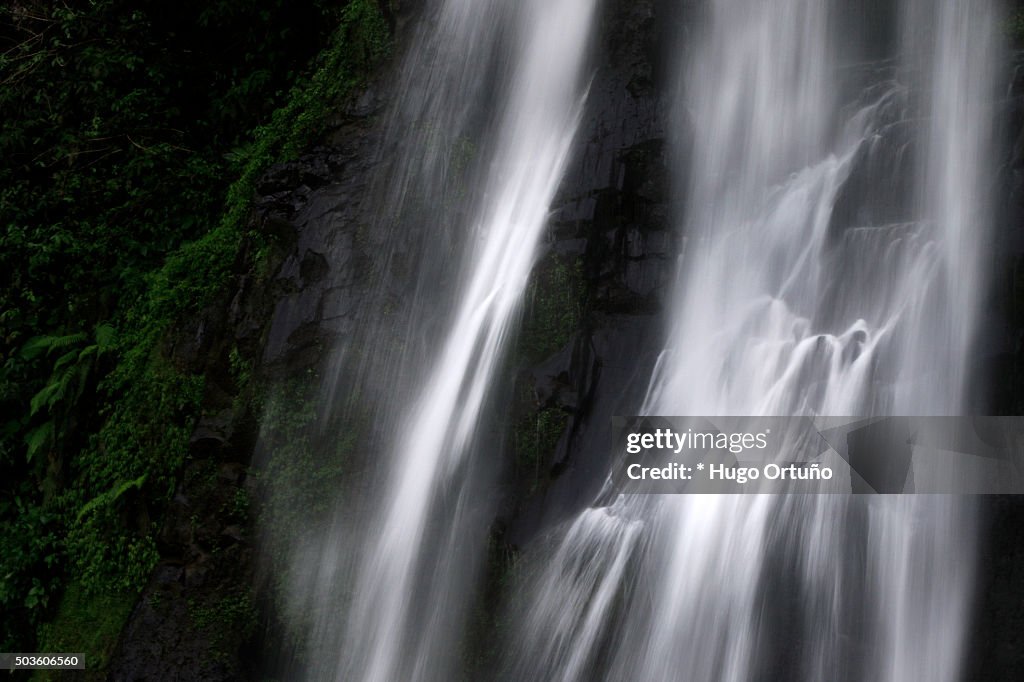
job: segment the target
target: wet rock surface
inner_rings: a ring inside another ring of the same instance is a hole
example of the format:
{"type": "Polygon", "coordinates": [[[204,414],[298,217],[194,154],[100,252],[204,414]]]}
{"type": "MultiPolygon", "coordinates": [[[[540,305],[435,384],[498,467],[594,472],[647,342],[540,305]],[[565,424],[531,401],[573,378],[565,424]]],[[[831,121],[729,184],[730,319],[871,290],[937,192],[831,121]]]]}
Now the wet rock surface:
{"type": "MultiPolygon", "coordinates": [[[[672,227],[672,191],[667,154],[669,115],[665,81],[666,63],[679,56],[669,53],[667,38],[674,33],[674,10],[659,0],[608,3],[596,52],[600,55],[578,137],[578,149],[555,200],[546,257],[578,262],[585,285],[585,310],[570,341],[554,354],[521,372],[519,383],[532,397],[537,420],[554,410],[565,415],[565,428],[551,452],[542,452],[540,483],[519,479],[499,523],[505,540],[514,547],[527,543],[535,535],[593,500],[609,468],[612,415],[633,413],[641,401],[660,347],[658,316],[665,306],[681,237],[672,227]]],[[[692,131],[675,129],[672,134],[684,140],[692,131]]],[[[529,424],[531,414],[519,418],[529,424]]]]}
{"type": "Polygon", "coordinates": [[[169,354],[176,366],[206,377],[204,415],[193,431],[188,459],[157,540],[160,561],[130,618],[111,663],[110,678],[117,681],[166,680],[254,680],[263,655],[258,651],[260,613],[253,587],[256,581],[253,510],[258,494],[250,468],[259,433],[259,415],[254,414],[252,375],[267,384],[319,365],[336,336],[351,332],[362,282],[361,261],[365,259],[357,244],[357,235],[365,220],[362,203],[377,162],[383,104],[378,93],[363,94],[336,122],[325,143],[292,162],[276,165],[259,181],[252,222],[271,239],[270,253],[261,259],[244,249],[235,274],[235,288],[169,339],[169,354]],[[239,368],[238,358],[252,358],[257,361],[239,368]]]}
{"type": "Polygon", "coordinates": [[[321,353],[340,335],[351,331],[355,323],[355,303],[361,282],[356,237],[364,219],[361,213],[361,198],[366,195],[374,166],[379,133],[368,120],[358,120],[336,133],[340,149],[323,149],[309,157],[308,166],[324,169],[323,158],[336,159],[325,167],[334,168],[317,190],[303,184],[286,197],[276,197],[260,206],[267,212],[267,220],[286,223],[294,229],[295,243],[277,272],[273,286],[279,291],[262,356],[262,363],[283,373],[317,364],[321,353]]]}
{"type": "MultiPolygon", "coordinates": [[[[1024,53],[1019,52],[1011,59],[1004,99],[998,101],[996,136],[999,145],[998,170],[993,189],[995,195],[994,276],[989,300],[982,307],[982,332],[975,373],[980,379],[977,401],[986,413],[1014,415],[1024,414],[1024,309],[1022,305],[1024,290],[1024,53]]],[[[964,668],[966,681],[1015,680],[1024,675],[1024,649],[1019,645],[1024,632],[1024,515],[1024,500],[1019,496],[985,496],[978,499],[983,517],[978,538],[980,553],[976,575],[976,598],[972,615],[975,625],[970,632],[964,668]]]]}
{"type": "Polygon", "coordinates": [[[996,136],[1001,141],[998,171],[994,188],[997,231],[993,240],[993,266],[995,274],[990,292],[990,299],[982,308],[982,331],[977,375],[982,378],[982,385],[995,387],[995,395],[984,395],[987,410],[995,414],[1024,414],[1024,328],[1024,204],[1024,52],[1018,52],[1011,61],[1004,98],[998,102],[996,136]]]}

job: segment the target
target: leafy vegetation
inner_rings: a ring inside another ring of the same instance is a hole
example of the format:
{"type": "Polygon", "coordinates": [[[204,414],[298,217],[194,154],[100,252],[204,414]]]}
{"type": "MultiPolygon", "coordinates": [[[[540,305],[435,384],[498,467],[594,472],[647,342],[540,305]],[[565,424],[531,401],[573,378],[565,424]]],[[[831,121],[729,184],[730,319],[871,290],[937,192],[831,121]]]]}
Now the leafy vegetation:
{"type": "Polygon", "coordinates": [[[341,411],[325,415],[318,412],[316,399],[320,382],[312,369],[267,388],[267,397],[261,419],[261,445],[267,456],[260,469],[261,504],[258,509],[264,544],[262,550],[272,568],[272,596],[277,602],[275,623],[300,661],[307,653],[303,625],[308,614],[296,615],[294,603],[289,603],[289,589],[295,583],[293,553],[298,548],[307,548],[319,538],[315,533],[329,521],[338,492],[351,483],[350,475],[356,473],[358,454],[365,451],[369,434],[368,421],[354,394],[341,411]]]}
{"type": "Polygon", "coordinates": [[[205,634],[210,640],[212,649],[218,654],[225,657],[236,647],[247,639],[256,628],[258,621],[256,608],[248,589],[242,589],[223,595],[212,605],[206,606],[193,603],[189,603],[189,613],[194,626],[205,634]]]}
{"type": "Polygon", "coordinates": [[[388,50],[388,27],[376,1],[186,0],[182,3],[132,3],[125,0],[72,0],[62,3],[20,0],[0,7],[0,106],[6,121],[0,133],[0,380],[0,634],[0,649],[31,650],[40,630],[48,643],[96,609],[110,610],[106,632],[116,633],[158,557],[154,536],[187,454],[188,438],[203,401],[204,377],[174,363],[166,353],[178,323],[214,302],[240,269],[256,265],[241,261],[242,243],[259,245],[267,238],[248,227],[256,181],[271,164],[294,156],[321,133],[326,117],[388,50]],[[112,600],[129,608],[106,609],[112,600]]]}
{"type": "MultiPolygon", "coordinates": [[[[134,606],[136,595],[132,592],[109,590],[100,594],[87,592],[80,584],[72,582],[65,589],[58,608],[58,615],[53,622],[42,626],[39,639],[39,650],[82,653],[86,666],[86,672],[81,676],[87,680],[105,680],[103,672],[116,646],[123,624],[134,606]]],[[[32,680],[60,679],[59,673],[52,671],[37,671],[32,680]]]]}

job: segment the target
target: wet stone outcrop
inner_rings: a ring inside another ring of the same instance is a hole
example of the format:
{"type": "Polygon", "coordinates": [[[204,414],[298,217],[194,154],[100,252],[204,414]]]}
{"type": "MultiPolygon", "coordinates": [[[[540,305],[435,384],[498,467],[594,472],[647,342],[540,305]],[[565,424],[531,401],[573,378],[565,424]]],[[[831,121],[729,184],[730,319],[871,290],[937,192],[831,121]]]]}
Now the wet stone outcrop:
{"type": "MultiPolygon", "coordinates": [[[[665,75],[676,55],[668,48],[681,9],[656,0],[609,3],[604,10],[596,50],[599,58],[577,142],[577,151],[555,200],[545,253],[534,277],[543,278],[552,265],[576,267],[581,281],[581,310],[565,343],[534,364],[523,367],[517,381],[519,401],[513,439],[518,474],[499,524],[503,540],[514,548],[592,499],[607,472],[611,416],[638,406],[660,347],[656,325],[674,274],[681,236],[672,229],[671,183],[667,150],[669,116],[665,75]]],[[[531,335],[530,319],[540,306],[528,299],[524,335],[531,335]]],[[[685,142],[691,132],[677,127],[671,133],[685,142]]]]}
{"type": "Polygon", "coordinates": [[[168,356],[178,368],[207,377],[202,417],[192,434],[188,459],[157,538],[160,561],[127,624],[109,669],[112,680],[254,680],[261,665],[259,604],[253,590],[256,568],[255,508],[258,503],[257,484],[250,468],[260,429],[258,396],[264,387],[318,365],[337,336],[351,332],[364,256],[356,245],[363,222],[362,205],[375,165],[380,133],[382,99],[371,89],[340,116],[326,142],[293,161],[273,167],[259,182],[253,215],[254,227],[268,237],[263,253],[248,245],[239,256],[232,290],[198,316],[178,329],[168,343],[168,356]]]}
{"type": "Polygon", "coordinates": [[[261,197],[257,204],[259,209],[267,212],[267,220],[295,232],[297,239],[278,270],[273,286],[278,293],[270,327],[263,350],[261,362],[286,374],[302,366],[315,366],[323,352],[337,337],[353,332],[359,289],[365,279],[361,261],[367,257],[358,250],[356,243],[366,226],[361,209],[361,199],[368,192],[379,136],[369,119],[361,119],[339,129],[335,136],[341,146],[316,150],[296,163],[278,167],[268,177],[265,185],[269,190],[301,179],[296,189],[280,191],[261,197]]]}
{"type": "Polygon", "coordinates": [[[1024,52],[1017,52],[1011,61],[1005,95],[997,104],[997,138],[1003,143],[1000,148],[999,169],[994,186],[997,228],[993,243],[995,274],[989,300],[982,308],[983,320],[982,352],[984,363],[979,375],[984,377],[985,384],[995,386],[996,390],[986,411],[1001,414],[1024,414],[1024,320],[1024,202],[1024,52]]]}
{"type": "MultiPolygon", "coordinates": [[[[999,89],[1006,95],[997,102],[998,169],[993,187],[995,197],[994,274],[988,301],[983,306],[983,326],[976,372],[985,388],[976,399],[980,406],[978,413],[1024,415],[1024,264],[1024,53],[1018,51],[1009,62],[1007,87],[999,89]]],[[[1019,496],[987,496],[980,498],[982,524],[978,537],[980,557],[976,574],[976,599],[973,616],[975,623],[968,640],[964,679],[980,682],[991,680],[1017,680],[1024,674],[1024,652],[1019,645],[1024,632],[1024,602],[1020,597],[1024,588],[1024,500],[1019,496]]]]}

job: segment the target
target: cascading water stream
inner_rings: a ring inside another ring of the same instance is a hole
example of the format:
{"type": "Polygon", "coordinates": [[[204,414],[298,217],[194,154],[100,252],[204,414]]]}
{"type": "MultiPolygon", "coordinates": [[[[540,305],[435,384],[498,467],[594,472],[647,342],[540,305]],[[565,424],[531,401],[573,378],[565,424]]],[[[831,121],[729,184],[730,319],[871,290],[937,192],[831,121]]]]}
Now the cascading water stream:
{"type": "MultiPolygon", "coordinates": [[[[429,87],[414,86],[421,101],[412,105],[437,113],[443,123],[468,105],[460,101],[459,85],[482,82],[495,57],[486,51],[509,41],[507,63],[497,65],[503,82],[490,86],[489,110],[499,111],[482,179],[469,188],[472,220],[458,240],[468,244],[456,289],[451,319],[406,415],[396,419],[388,475],[374,502],[374,509],[356,547],[332,543],[320,555],[319,594],[333,594],[339,552],[357,553],[358,560],[343,628],[326,613],[313,628],[315,653],[310,673],[315,678],[381,682],[452,679],[462,621],[475,583],[474,570],[486,548],[479,526],[489,516],[479,469],[466,456],[477,443],[477,431],[531,270],[552,199],[564,172],[586,95],[585,65],[596,0],[528,0],[509,7],[497,1],[447,0],[440,9],[434,51],[449,54],[445,40],[469,47],[480,63],[466,63],[458,52],[433,63],[424,75],[413,51],[409,68],[448,93],[449,101],[439,101],[429,87]]],[[[411,183],[431,187],[433,178],[411,177],[444,166],[427,157],[407,159],[395,177],[397,196],[407,194],[411,183]]],[[[437,225],[438,236],[451,228],[437,225]]],[[[462,124],[467,115],[453,116],[462,124]]]]}
{"type": "MultiPolygon", "coordinates": [[[[877,66],[868,87],[853,104],[841,108],[834,82],[838,71],[828,34],[830,3],[819,0],[712,0],[682,98],[698,132],[693,147],[676,315],[640,414],[660,415],[859,415],[960,414],[966,409],[971,345],[984,284],[981,269],[987,234],[985,185],[995,41],[991,3],[950,0],[911,2],[905,9],[902,67],[877,66]],[[881,205],[890,185],[910,194],[893,205],[881,205]]],[[[970,503],[946,497],[681,496],[621,496],[608,506],[587,509],[536,553],[537,568],[520,588],[522,607],[508,645],[508,679],[622,680],[709,682],[762,679],[934,681],[957,680],[969,613],[974,545],[970,503]]]]}

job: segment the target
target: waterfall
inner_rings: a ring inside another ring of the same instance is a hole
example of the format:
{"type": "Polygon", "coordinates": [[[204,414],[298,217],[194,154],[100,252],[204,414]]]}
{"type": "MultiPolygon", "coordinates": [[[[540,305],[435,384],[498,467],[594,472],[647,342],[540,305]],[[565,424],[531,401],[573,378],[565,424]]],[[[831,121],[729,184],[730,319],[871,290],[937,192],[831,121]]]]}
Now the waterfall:
{"type": "Polygon", "coordinates": [[[450,636],[450,616],[464,591],[463,552],[463,525],[482,512],[464,499],[464,458],[474,440],[475,431],[534,258],[534,252],[570,148],[581,105],[581,70],[593,0],[524,3],[521,9],[525,35],[502,120],[490,177],[484,183],[484,200],[469,238],[477,242],[455,317],[433,369],[397,442],[395,474],[383,495],[381,515],[357,582],[347,641],[352,653],[339,669],[343,679],[353,678],[370,681],[449,679],[439,662],[445,654],[442,643],[450,636]],[[440,536],[430,537],[427,525],[431,521],[444,525],[440,536]]]}
{"type": "MultiPolygon", "coordinates": [[[[899,61],[841,65],[832,40],[831,3],[820,0],[709,0],[678,99],[678,117],[690,119],[698,132],[688,158],[683,251],[667,339],[640,413],[652,415],[957,415],[968,410],[971,353],[982,298],[988,226],[986,187],[996,38],[993,2],[909,0],[894,20],[903,22],[899,61]]],[[[949,497],[725,496],[619,496],[611,505],[588,508],[529,551],[526,574],[513,601],[514,626],[507,639],[508,680],[624,680],[708,682],[754,680],[957,680],[969,621],[974,559],[974,511],[969,501],[949,497]]]]}
{"type": "MultiPolygon", "coordinates": [[[[309,677],[380,682],[454,679],[465,618],[485,552],[488,517],[486,461],[473,460],[487,453],[479,434],[536,254],[551,202],[566,167],[587,92],[586,63],[596,0],[527,0],[511,5],[494,0],[446,0],[428,11],[426,28],[406,58],[401,94],[389,133],[396,158],[387,177],[382,214],[397,221],[405,214],[423,223],[418,245],[432,255],[420,270],[406,339],[431,338],[427,352],[380,352],[395,392],[384,446],[386,475],[362,499],[370,509],[359,516],[359,530],[341,522],[325,534],[322,546],[295,549],[292,609],[309,621],[309,677]],[[477,178],[463,173],[455,191],[450,171],[461,145],[476,144],[484,158],[474,162],[477,178]],[[420,303],[443,321],[440,325],[421,309],[420,303]],[[467,131],[483,130],[471,144],[467,131]]],[[[396,259],[406,234],[379,245],[383,259],[396,259]]],[[[380,346],[383,324],[365,336],[380,346]]],[[[348,370],[344,360],[336,360],[336,377],[348,370]]]]}

